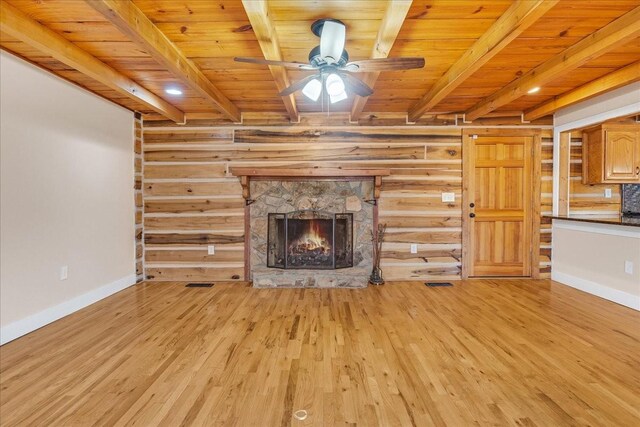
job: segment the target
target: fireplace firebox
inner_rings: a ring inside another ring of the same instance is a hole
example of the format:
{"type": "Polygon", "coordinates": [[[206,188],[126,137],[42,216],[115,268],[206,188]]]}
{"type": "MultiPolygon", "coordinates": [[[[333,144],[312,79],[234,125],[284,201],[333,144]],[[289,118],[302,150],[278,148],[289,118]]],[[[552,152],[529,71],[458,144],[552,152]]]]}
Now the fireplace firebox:
{"type": "Polygon", "coordinates": [[[268,249],[267,266],[272,268],[291,269],[336,269],[353,267],[353,215],[349,213],[334,213],[312,210],[301,210],[288,213],[268,213],[268,230],[267,243],[268,249]]]}

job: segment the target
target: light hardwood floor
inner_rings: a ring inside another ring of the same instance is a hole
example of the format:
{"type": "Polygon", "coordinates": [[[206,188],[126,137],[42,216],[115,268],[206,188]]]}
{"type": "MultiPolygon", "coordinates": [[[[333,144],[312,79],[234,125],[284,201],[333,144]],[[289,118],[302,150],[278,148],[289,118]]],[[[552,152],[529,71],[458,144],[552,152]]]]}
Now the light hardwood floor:
{"type": "Polygon", "coordinates": [[[468,280],[449,288],[428,288],[419,283],[393,283],[361,290],[254,289],[241,284],[219,284],[209,289],[189,289],[178,283],[145,283],[129,289],[0,348],[0,423],[5,426],[62,425],[240,425],[279,426],[283,425],[448,426],[486,425],[555,426],[569,425],[640,426],[640,313],[546,280],[468,280]],[[308,418],[300,422],[291,416],[298,408],[308,410],[308,418]]]}

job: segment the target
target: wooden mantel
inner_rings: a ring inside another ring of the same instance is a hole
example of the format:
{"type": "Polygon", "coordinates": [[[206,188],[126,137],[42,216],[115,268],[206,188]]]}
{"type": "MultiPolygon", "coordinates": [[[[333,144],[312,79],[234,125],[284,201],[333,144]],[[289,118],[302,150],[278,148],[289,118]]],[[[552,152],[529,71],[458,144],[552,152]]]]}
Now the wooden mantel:
{"type": "Polygon", "coordinates": [[[288,179],[292,178],[307,179],[312,178],[323,179],[334,178],[343,179],[372,178],[374,183],[374,200],[379,199],[382,181],[382,177],[390,175],[390,170],[386,169],[350,169],[328,168],[318,168],[314,167],[306,168],[259,168],[233,167],[229,169],[231,174],[240,178],[243,191],[243,196],[248,202],[250,199],[250,178],[257,178],[261,179],[276,178],[288,179]]]}

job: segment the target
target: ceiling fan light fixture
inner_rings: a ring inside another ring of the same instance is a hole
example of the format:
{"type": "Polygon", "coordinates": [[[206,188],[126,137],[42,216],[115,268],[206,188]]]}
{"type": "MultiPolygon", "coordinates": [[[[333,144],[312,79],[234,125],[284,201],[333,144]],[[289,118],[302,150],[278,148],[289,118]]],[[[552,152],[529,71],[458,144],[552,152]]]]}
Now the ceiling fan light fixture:
{"type": "Polygon", "coordinates": [[[322,90],[322,84],[319,79],[313,79],[306,84],[302,90],[302,92],[305,96],[313,101],[317,101],[321,94],[322,90]]]}
{"type": "Polygon", "coordinates": [[[325,20],[322,27],[321,33],[320,50],[320,54],[323,60],[328,64],[333,64],[338,62],[342,56],[344,49],[346,33],[345,25],[341,22],[336,20],[325,20]]]}
{"type": "Polygon", "coordinates": [[[334,95],[329,94],[330,100],[330,101],[332,104],[336,103],[345,99],[347,99],[348,95],[347,95],[346,91],[343,91],[339,93],[334,95]]]}
{"type": "Polygon", "coordinates": [[[326,87],[327,93],[331,96],[337,96],[340,94],[345,92],[345,86],[344,82],[338,74],[332,73],[327,76],[326,81],[326,87]]]}

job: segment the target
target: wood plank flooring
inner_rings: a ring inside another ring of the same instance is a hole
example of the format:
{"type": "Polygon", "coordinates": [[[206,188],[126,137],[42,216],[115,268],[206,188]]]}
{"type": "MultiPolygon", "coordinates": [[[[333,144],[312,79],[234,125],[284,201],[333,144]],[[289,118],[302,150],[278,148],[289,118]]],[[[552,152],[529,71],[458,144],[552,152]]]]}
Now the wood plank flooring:
{"type": "Polygon", "coordinates": [[[0,423],[4,426],[162,425],[315,426],[348,425],[370,426],[491,425],[546,426],[580,425],[623,426],[640,425],[640,313],[546,280],[470,280],[456,283],[454,287],[428,288],[417,282],[399,282],[361,290],[254,289],[242,284],[217,284],[212,288],[186,288],[181,283],[148,283],[137,285],[0,348],[0,423]],[[299,408],[309,412],[304,422],[291,417],[299,408]]]}

